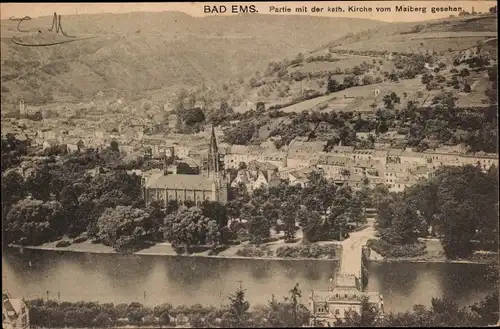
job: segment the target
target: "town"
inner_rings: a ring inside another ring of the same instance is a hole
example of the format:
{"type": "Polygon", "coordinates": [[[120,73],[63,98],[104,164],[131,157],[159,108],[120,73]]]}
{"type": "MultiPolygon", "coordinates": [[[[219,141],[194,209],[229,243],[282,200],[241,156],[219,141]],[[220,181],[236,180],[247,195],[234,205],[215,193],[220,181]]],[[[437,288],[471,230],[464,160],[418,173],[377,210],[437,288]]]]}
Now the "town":
{"type": "MultiPolygon", "coordinates": [[[[133,55],[137,44],[150,37],[134,23],[126,36],[89,39],[87,54],[75,60],[64,57],[76,49],[69,45],[64,56],[53,52],[44,60],[34,51],[24,67],[10,55],[24,50],[9,44],[10,53],[2,56],[2,164],[3,296],[3,324],[5,328],[52,327],[131,327],[137,328],[186,327],[483,326],[498,324],[498,273],[498,116],[496,6],[486,6],[483,13],[472,10],[430,21],[402,23],[359,22],[374,26],[309,45],[310,50],[276,58],[275,40],[286,40],[299,48],[300,41],[272,31],[273,48],[262,44],[262,58],[251,59],[254,67],[243,74],[207,73],[210,65],[196,63],[191,50],[180,49],[169,73],[151,59],[133,55]],[[129,61],[138,59],[169,76],[168,88],[156,85],[163,77],[153,72],[143,81],[129,61]],[[102,72],[95,75],[80,65],[111,54],[117,58],[101,63],[102,72]],[[46,82],[60,75],[74,74],[74,84],[51,86],[46,82]],[[107,43],[119,45],[107,54],[107,43]],[[130,79],[134,89],[126,90],[130,79]]],[[[189,26],[216,49],[254,47],[252,32],[226,31],[219,22],[164,12],[180,26],[189,26]]],[[[186,41],[193,47],[193,32],[188,29],[168,41],[177,47],[186,41]]],[[[271,12],[291,12],[289,7],[268,7],[271,12]]],[[[362,12],[372,8],[349,6],[349,11],[362,12]]],[[[95,34],[113,26],[101,25],[95,34]]],[[[223,12],[215,6],[206,13],[223,12]]],[[[305,14],[304,26],[312,25],[305,14]]]]}

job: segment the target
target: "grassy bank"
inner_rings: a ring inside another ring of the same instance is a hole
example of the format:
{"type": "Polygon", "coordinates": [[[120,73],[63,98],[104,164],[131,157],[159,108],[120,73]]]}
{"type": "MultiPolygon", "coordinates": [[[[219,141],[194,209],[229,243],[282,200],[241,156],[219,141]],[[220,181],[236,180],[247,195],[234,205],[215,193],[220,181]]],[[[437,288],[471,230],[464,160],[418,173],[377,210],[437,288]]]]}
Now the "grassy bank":
{"type": "MultiPolygon", "coordinates": [[[[257,246],[245,243],[234,245],[221,246],[217,248],[217,253],[211,253],[209,248],[200,248],[192,250],[187,254],[179,253],[172,247],[170,243],[164,242],[157,243],[145,249],[131,253],[137,255],[164,256],[203,257],[217,258],[248,259],[248,258],[257,259],[281,260],[286,259],[311,259],[332,260],[339,259],[341,255],[339,247],[333,242],[322,242],[322,245],[312,244],[304,244],[300,241],[288,244],[281,239],[279,239],[257,246]]],[[[119,253],[111,247],[106,246],[102,244],[86,241],[79,243],[73,243],[69,245],[61,247],[60,241],[56,241],[37,246],[19,246],[13,245],[10,247],[38,250],[42,250],[104,254],[114,254],[119,253]]]]}
{"type": "Polygon", "coordinates": [[[372,239],[367,242],[368,247],[384,258],[375,260],[371,258],[371,261],[380,262],[409,262],[462,263],[491,264],[499,262],[499,254],[492,252],[475,252],[470,258],[464,259],[455,259],[453,260],[447,259],[439,241],[435,240],[422,240],[414,244],[402,245],[391,245],[379,239],[372,239]]]}

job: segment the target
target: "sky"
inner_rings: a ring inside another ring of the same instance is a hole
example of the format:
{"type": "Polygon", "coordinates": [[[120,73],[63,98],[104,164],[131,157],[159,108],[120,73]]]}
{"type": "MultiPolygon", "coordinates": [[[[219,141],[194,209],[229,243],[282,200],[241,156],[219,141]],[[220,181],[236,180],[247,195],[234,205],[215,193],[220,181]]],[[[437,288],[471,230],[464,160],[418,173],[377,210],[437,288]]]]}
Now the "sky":
{"type": "MultiPolygon", "coordinates": [[[[280,7],[288,7],[292,9],[292,13],[281,13],[277,15],[297,15],[294,11],[295,7],[307,6],[310,10],[314,6],[327,8],[331,7],[342,6],[346,11],[341,13],[308,13],[304,15],[335,17],[365,18],[391,22],[403,22],[427,20],[448,17],[451,12],[431,13],[431,7],[461,7],[470,12],[473,6],[476,12],[487,12],[489,8],[496,5],[496,1],[441,1],[334,1],[328,1],[316,2],[312,1],[294,2],[257,2],[219,3],[230,9],[230,5],[255,5],[260,14],[270,14],[269,6],[280,7]],[[399,5],[419,7],[427,7],[427,13],[394,13],[394,7],[399,5]],[[371,7],[373,12],[347,12],[347,8],[352,5],[371,7]],[[374,7],[392,7],[392,12],[379,13],[374,7]]],[[[217,2],[205,2],[131,3],[126,3],[0,3],[0,19],[6,19],[13,17],[22,17],[27,16],[34,17],[49,16],[56,12],[61,15],[108,13],[150,12],[173,11],[183,12],[191,16],[200,17],[211,15],[204,13],[203,7],[209,5],[217,5],[217,2]]]]}

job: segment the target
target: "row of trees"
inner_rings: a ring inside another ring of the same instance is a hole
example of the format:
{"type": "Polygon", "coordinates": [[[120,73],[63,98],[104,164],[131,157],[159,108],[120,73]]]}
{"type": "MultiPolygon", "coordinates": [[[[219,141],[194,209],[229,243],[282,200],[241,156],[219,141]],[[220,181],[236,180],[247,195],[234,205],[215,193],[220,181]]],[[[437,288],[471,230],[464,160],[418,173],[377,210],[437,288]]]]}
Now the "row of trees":
{"type": "Polygon", "coordinates": [[[198,207],[188,202],[182,205],[170,201],[164,212],[157,202],[145,207],[141,191],[140,178],[123,170],[101,168],[100,153],[89,152],[48,157],[36,164],[26,179],[14,169],[4,172],[2,179],[2,196],[3,222],[6,235],[5,242],[26,245],[38,245],[67,236],[74,238],[85,232],[91,238],[120,250],[139,246],[146,241],[169,240],[175,247],[212,246],[223,245],[235,240],[261,244],[269,238],[271,228],[285,233],[285,242],[294,241],[299,224],[304,231],[305,239],[311,242],[327,239],[340,239],[341,232],[348,232],[348,223],[359,223],[363,221],[362,211],[364,196],[347,188],[339,188],[316,173],[309,178],[315,182],[304,189],[283,182],[276,187],[256,189],[251,196],[243,185],[230,190],[229,204],[224,206],[215,202],[205,202],[198,207]],[[227,228],[228,219],[241,221],[227,228]]]}
{"type": "Polygon", "coordinates": [[[411,187],[400,194],[386,192],[381,194],[377,201],[378,214],[377,227],[381,235],[382,240],[392,245],[410,245],[417,242],[417,238],[427,236],[430,230],[431,235],[439,237],[447,257],[451,259],[470,257],[477,248],[483,248],[487,246],[493,250],[498,250],[498,168],[492,167],[486,174],[478,166],[465,166],[463,167],[444,167],[437,170],[431,179],[411,187]],[[478,245],[473,241],[479,241],[483,244],[478,245]]]}
{"type": "Polygon", "coordinates": [[[64,155],[57,158],[53,156],[38,160],[32,159],[32,167],[26,178],[17,171],[12,169],[5,171],[2,167],[2,219],[4,226],[6,243],[15,243],[35,245],[58,239],[63,235],[74,237],[88,230],[94,232],[93,228],[106,209],[121,206],[143,207],[140,185],[140,178],[134,175],[130,175],[124,170],[112,170],[100,168],[101,160],[99,153],[90,151],[85,153],[64,155]]]}
{"type": "Polygon", "coordinates": [[[472,152],[495,152],[498,133],[496,128],[497,124],[496,107],[492,106],[485,108],[481,111],[466,108],[458,109],[455,104],[456,98],[450,93],[444,92],[435,96],[432,100],[432,107],[418,109],[418,103],[411,101],[404,101],[405,95],[400,96],[395,93],[385,95],[383,99],[385,109],[376,110],[374,118],[365,118],[350,112],[303,112],[298,114],[292,113],[276,113],[271,116],[288,116],[293,119],[287,124],[278,126],[270,132],[270,136],[280,136],[281,140],[277,142],[278,146],[287,145],[295,138],[299,136],[306,136],[310,139],[329,138],[331,147],[342,141],[342,145],[360,147],[371,146],[356,137],[356,132],[372,132],[376,135],[382,134],[390,130],[394,130],[401,134],[406,135],[406,146],[424,150],[435,144],[455,145],[462,143],[472,152]],[[405,106],[400,110],[394,110],[395,104],[405,103],[405,106]]]}
{"type": "Polygon", "coordinates": [[[485,326],[496,324],[498,320],[498,290],[488,296],[483,300],[468,307],[459,307],[453,299],[447,297],[441,298],[432,298],[431,303],[431,307],[428,308],[422,305],[415,305],[412,311],[408,311],[403,313],[390,313],[381,318],[377,311],[373,309],[366,299],[363,300],[360,314],[353,311],[347,313],[344,321],[338,321],[334,326],[343,327],[445,327],[466,327],[485,326]]]}
{"type": "Polygon", "coordinates": [[[137,302],[115,305],[111,303],[100,304],[95,302],[81,302],[73,303],[67,302],[45,301],[41,299],[27,301],[30,312],[30,321],[32,325],[39,327],[70,327],[74,328],[89,327],[107,328],[111,326],[142,325],[156,326],[183,325],[185,320],[194,328],[205,328],[215,326],[229,328],[262,327],[268,326],[275,327],[291,327],[307,325],[310,317],[306,306],[300,303],[301,291],[297,283],[290,291],[289,296],[285,297],[280,301],[273,296],[268,305],[258,306],[251,310],[250,304],[246,299],[245,290],[241,287],[228,297],[229,303],[223,307],[203,306],[199,304],[188,307],[182,305],[174,307],[170,304],[166,303],[150,308],[137,302]]]}
{"type": "MultiPolygon", "coordinates": [[[[260,327],[296,327],[308,325],[312,322],[316,326],[326,325],[315,320],[314,314],[311,314],[306,306],[300,302],[302,295],[297,283],[286,298],[279,300],[273,296],[267,305],[258,305],[252,308],[246,297],[245,290],[241,287],[229,296],[229,304],[219,308],[213,306],[207,307],[198,304],[190,307],[181,306],[175,307],[167,303],[150,308],[136,302],[128,304],[101,304],[93,302],[79,302],[75,303],[37,300],[27,301],[30,312],[31,325],[45,327],[97,327],[101,328],[123,326],[130,324],[138,326],[145,325],[168,326],[186,324],[181,320],[183,315],[192,327],[199,328],[216,327],[231,328],[260,327]]],[[[372,308],[367,299],[363,297],[361,312],[351,311],[346,312],[345,319],[334,321],[334,325],[340,327],[448,327],[485,326],[495,324],[498,320],[498,290],[481,301],[470,306],[461,308],[450,298],[432,298],[431,307],[427,308],[422,305],[415,305],[412,311],[401,313],[390,313],[380,318],[379,310],[372,308]]]]}
{"type": "Polygon", "coordinates": [[[309,178],[315,182],[309,187],[303,188],[283,182],[277,186],[256,189],[250,196],[243,184],[230,190],[229,202],[224,206],[215,202],[205,202],[199,206],[191,204],[179,205],[173,201],[169,203],[163,229],[164,238],[180,251],[189,252],[192,247],[202,246],[214,249],[218,246],[238,242],[248,241],[252,244],[259,245],[269,240],[271,229],[284,233],[284,242],[294,242],[298,228],[302,229],[305,242],[315,242],[321,240],[339,239],[359,224],[364,222],[363,209],[368,200],[367,191],[352,192],[350,188],[338,187],[317,174],[312,174],[309,178]]]}

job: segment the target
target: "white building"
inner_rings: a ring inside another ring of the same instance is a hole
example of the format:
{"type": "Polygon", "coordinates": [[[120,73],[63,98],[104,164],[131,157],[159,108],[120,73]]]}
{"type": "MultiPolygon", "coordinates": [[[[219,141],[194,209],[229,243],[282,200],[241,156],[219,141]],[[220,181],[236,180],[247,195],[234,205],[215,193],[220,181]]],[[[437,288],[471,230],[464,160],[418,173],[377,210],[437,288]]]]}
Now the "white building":
{"type": "Polygon", "coordinates": [[[332,327],[338,320],[343,321],[347,312],[354,311],[361,314],[362,297],[366,295],[370,304],[379,309],[383,309],[383,303],[380,295],[377,292],[365,293],[361,291],[360,283],[358,279],[355,275],[340,273],[336,275],[335,282],[331,282],[329,289],[315,290],[311,292],[309,303],[309,310],[311,314],[311,325],[315,327],[332,327]]]}
{"type": "Polygon", "coordinates": [[[9,296],[8,293],[4,293],[2,300],[2,311],[3,315],[2,326],[3,329],[12,329],[17,328],[24,329],[30,327],[29,316],[29,310],[25,302],[21,299],[14,299],[9,296]]]}

